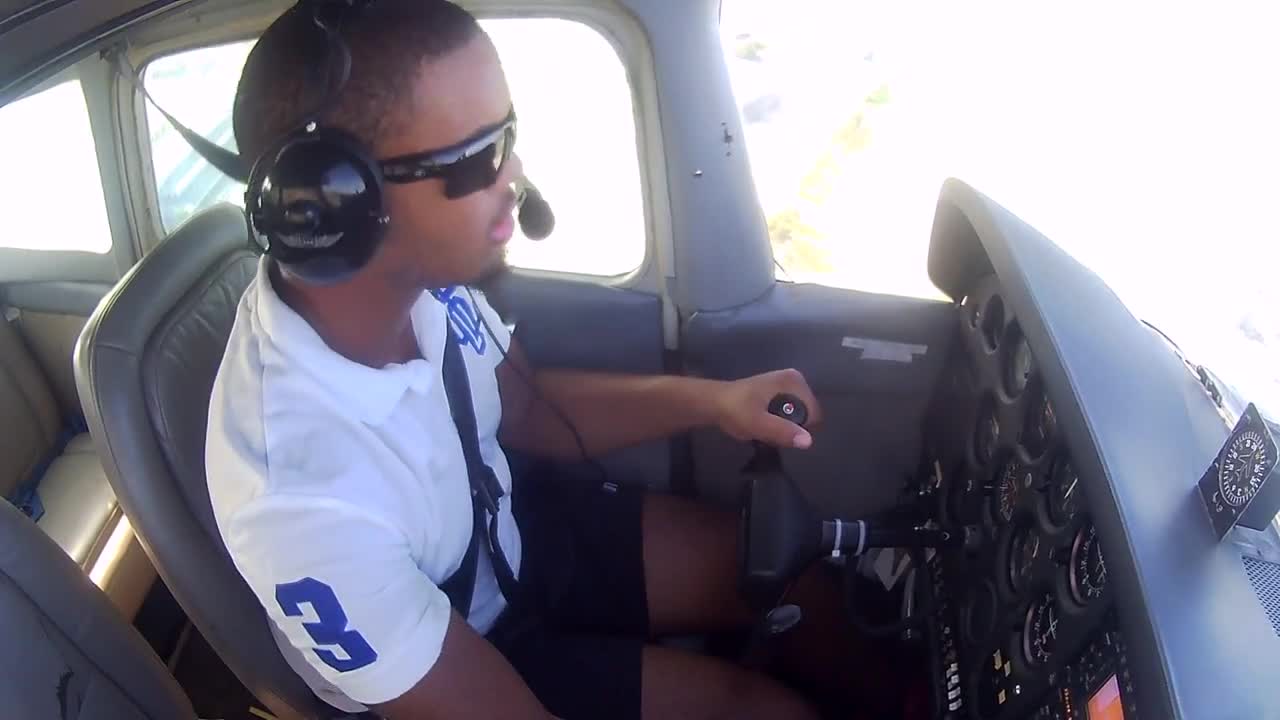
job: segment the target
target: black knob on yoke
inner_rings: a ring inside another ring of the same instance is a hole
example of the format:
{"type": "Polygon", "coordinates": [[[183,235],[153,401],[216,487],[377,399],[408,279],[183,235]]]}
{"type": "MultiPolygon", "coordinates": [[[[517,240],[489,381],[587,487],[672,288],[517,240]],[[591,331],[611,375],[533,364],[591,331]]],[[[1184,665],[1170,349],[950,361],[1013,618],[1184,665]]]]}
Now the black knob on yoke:
{"type": "Polygon", "coordinates": [[[794,396],[787,394],[780,394],[775,396],[768,406],[768,412],[776,416],[790,421],[801,426],[805,426],[809,418],[808,411],[804,403],[794,396]]]}

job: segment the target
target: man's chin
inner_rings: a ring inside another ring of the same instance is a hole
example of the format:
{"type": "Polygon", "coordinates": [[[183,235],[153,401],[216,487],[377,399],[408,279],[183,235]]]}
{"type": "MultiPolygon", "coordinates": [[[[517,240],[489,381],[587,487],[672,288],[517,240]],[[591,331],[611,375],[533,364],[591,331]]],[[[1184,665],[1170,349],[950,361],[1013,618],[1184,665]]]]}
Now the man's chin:
{"type": "Polygon", "coordinates": [[[487,267],[478,274],[469,284],[484,292],[494,285],[503,277],[511,273],[511,267],[507,261],[505,247],[487,267]]]}

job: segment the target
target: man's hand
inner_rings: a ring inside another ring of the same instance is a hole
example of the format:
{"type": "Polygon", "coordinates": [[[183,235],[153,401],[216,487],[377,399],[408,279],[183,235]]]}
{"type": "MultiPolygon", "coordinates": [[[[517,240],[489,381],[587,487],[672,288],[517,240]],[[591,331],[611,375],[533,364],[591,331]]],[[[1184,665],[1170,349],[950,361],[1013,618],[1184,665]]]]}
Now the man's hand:
{"type": "Polygon", "coordinates": [[[740,441],[758,440],[780,447],[809,448],[813,438],[807,430],[768,412],[769,403],[778,394],[790,394],[799,399],[808,409],[808,427],[815,427],[822,419],[821,407],[805,379],[798,370],[786,369],[767,373],[723,384],[715,398],[716,422],[723,431],[740,441]]]}

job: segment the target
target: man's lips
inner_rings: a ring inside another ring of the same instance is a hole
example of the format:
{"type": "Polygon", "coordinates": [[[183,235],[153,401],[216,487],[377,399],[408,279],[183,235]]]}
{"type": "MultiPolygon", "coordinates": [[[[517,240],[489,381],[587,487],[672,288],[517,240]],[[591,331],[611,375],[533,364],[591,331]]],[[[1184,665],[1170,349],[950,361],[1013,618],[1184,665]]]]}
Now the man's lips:
{"type": "Polygon", "coordinates": [[[514,233],[515,225],[513,214],[516,208],[516,201],[514,193],[505,204],[505,208],[490,227],[489,239],[498,244],[504,243],[510,240],[514,233]]]}
{"type": "Polygon", "coordinates": [[[493,226],[490,232],[490,239],[496,244],[503,244],[510,240],[514,234],[515,220],[509,215],[493,226]]]}

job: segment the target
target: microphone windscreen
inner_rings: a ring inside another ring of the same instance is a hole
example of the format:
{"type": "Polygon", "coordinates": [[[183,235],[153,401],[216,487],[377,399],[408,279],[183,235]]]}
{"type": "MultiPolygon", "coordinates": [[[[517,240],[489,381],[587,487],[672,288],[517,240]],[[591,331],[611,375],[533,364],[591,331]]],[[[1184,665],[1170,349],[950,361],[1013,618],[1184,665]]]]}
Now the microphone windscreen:
{"type": "Polygon", "coordinates": [[[554,215],[549,205],[536,188],[526,180],[522,184],[520,203],[518,214],[518,220],[522,233],[531,240],[542,240],[549,236],[554,229],[555,223],[554,215]]]}

